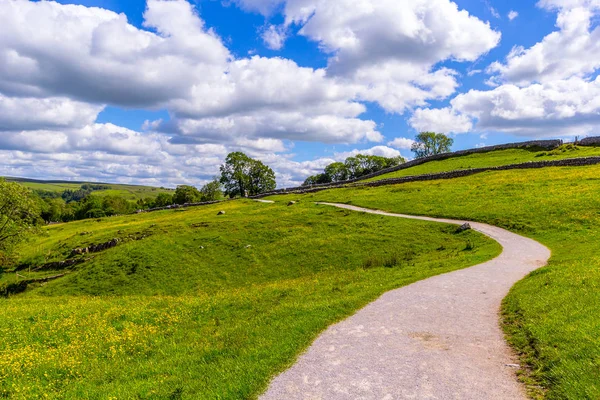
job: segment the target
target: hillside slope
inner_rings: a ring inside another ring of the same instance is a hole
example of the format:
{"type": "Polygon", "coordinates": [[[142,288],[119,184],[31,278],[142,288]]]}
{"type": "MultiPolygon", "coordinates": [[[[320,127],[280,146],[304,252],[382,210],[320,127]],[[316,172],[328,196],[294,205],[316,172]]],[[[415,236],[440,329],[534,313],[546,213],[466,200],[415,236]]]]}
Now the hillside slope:
{"type": "MultiPolygon", "coordinates": [[[[243,200],[202,207],[82,221],[48,227],[47,233],[22,246],[22,275],[30,275],[29,266],[68,258],[72,250],[120,238],[120,244],[107,250],[80,256],[91,260],[74,267],[61,279],[31,287],[24,293],[0,301],[0,336],[10,339],[0,341],[0,396],[18,399],[49,398],[134,398],[239,399],[253,397],[262,391],[272,376],[288,367],[324,328],[349,315],[387,291],[433,275],[477,264],[500,253],[498,244],[473,231],[455,233],[456,227],[417,221],[395,220],[300,202],[288,208],[287,203],[265,204],[243,200]]],[[[1,279],[6,283],[17,276],[6,272],[1,279]]]]}
{"type": "Polygon", "coordinates": [[[544,151],[523,148],[519,149],[498,150],[486,153],[479,153],[455,157],[444,160],[436,161],[430,161],[423,164],[389,173],[361,181],[366,182],[376,181],[385,179],[444,172],[459,170],[479,168],[495,167],[513,164],[518,164],[535,161],[545,161],[596,156],[600,156],[600,147],[588,147],[576,146],[572,145],[564,145],[554,150],[548,151],[544,151]]]}
{"type": "Polygon", "coordinates": [[[298,195],[271,197],[280,201],[289,200],[340,202],[393,212],[480,221],[505,228],[540,241],[553,251],[549,266],[535,272],[514,287],[504,304],[504,321],[509,340],[521,354],[524,362],[530,364],[531,389],[549,399],[600,399],[600,345],[597,339],[600,328],[600,207],[600,166],[570,167],[490,172],[452,180],[421,182],[371,188],[366,187],[331,190],[302,196],[298,195]],[[545,390],[535,390],[540,384],[545,390]]]}
{"type": "Polygon", "coordinates": [[[82,185],[86,184],[108,186],[108,188],[96,191],[93,194],[101,196],[114,195],[121,196],[129,200],[135,200],[155,197],[160,193],[172,193],[172,190],[168,189],[147,186],[105,183],[76,181],[48,181],[11,177],[7,177],[6,181],[17,182],[33,190],[37,190],[55,192],[62,192],[66,190],[76,190],[80,189],[82,185]]]}

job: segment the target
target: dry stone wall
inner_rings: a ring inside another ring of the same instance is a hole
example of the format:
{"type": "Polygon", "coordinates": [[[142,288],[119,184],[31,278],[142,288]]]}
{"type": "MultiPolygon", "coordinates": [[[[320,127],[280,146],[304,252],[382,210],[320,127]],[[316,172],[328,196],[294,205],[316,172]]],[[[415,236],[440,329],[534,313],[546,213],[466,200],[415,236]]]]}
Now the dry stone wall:
{"type": "Polygon", "coordinates": [[[600,146],[600,137],[587,137],[589,138],[585,138],[577,142],[578,145],[585,146],[600,146]]]}
{"type": "Polygon", "coordinates": [[[522,169],[535,169],[548,167],[581,166],[595,165],[600,164],[600,157],[588,157],[586,158],[578,158],[548,161],[531,162],[494,167],[460,170],[431,174],[385,179],[377,181],[351,184],[345,183],[341,183],[324,187],[302,187],[286,190],[288,191],[276,191],[262,194],[252,198],[258,198],[280,194],[298,194],[311,193],[330,189],[348,187],[373,187],[411,182],[446,179],[450,179],[468,176],[488,171],[498,171],[522,169]]]}
{"type": "MultiPolygon", "coordinates": [[[[552,150],[562,145],[562,140],[538,140],[536,141],[531,141],[490,146],[453,152],[440,154],[413,160],[400,165],[363,176],[359,178],[340,182],[311,185],[310,187],[303,186],[293,188],[281,189],[271,192],[270,195],[275,194],[282,194],[291,192],[304,191],[317,188],[334,188],[353,183],[358,182],[397,171],[406,169],[432,161],[437,161],[474,154],[492,152],[492,151],[521,148],[532,149],[552,150]]],[[[264,195],[260,195],[253,198],[264,197],[264,195]]]]}

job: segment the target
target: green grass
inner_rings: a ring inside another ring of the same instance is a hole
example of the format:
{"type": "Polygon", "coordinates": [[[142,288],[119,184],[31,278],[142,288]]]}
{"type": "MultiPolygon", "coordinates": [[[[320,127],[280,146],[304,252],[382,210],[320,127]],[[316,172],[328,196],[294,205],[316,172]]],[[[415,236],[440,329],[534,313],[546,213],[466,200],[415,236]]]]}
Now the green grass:
{"type": "Polygon", "coordinates": [[[430,161],[430,162],[365,180],[365,182],[416,175],[436,173],[467,169],[494,167],[528,162],[533,161],[544,161],[573,158],[596,156],[600,156],[600,147],[585,147],[569,145],[564,145],[557,149],[552,151],[542,151],[523,149],[513,149],[466,155],[439,161],[430,161]]]}
{"type": "Polygon", "coordinates": [[[247,201],[235,201],[206,207],[82,221],[48,227],[46,234],[21,246],[22,261],[36,264],[66,258],[71,249],[116,238],[145,237],[96,254],[65,277],[31,289],[22,294],[0,301],[0,397],[19,399],[51,398],[122,399],[243,399],[257,396],[276,373],[284,371],[324,328],[349,315],[387,291],[430,276],[477,264],[498,255],[500,245],[473,231],[457,234],[452,226],[351,212],[303,202],[287,208],[286,203],[266,204],[247,201]],[[226,210],[226,215],[216,216],[218,210],[226,210]]]}
{"type": "MultiPolygon", "coordinates": [[[[101,184],[110,186],[110,189],[95,191],[92,194],[100,196],[114,195],[123,197],[129,200],[135,200],[155,197],[160,193],[173,193],[173,191],[168,189],[163,189],[155,187],[134,185],[116,184],[101,184]]],[[[77,190],[81,188],[81,185],[85,183],[98,184],[94,182],[49,182],[23,179],[19,178],[9,178],[6,180],[17,182],[33,190],[41,190],[55,192],[62,192],[66,190],[77,190]]]]}
{"type": "Polygon", "coordinates": [[[489,172],[454,180],[419,182],[373,188],[352,188],[326,191],[303,196],[273,197],[281,201],[292,198],[304,201],[327,201],[340,202],[395,212],[481,221],[496,225],[535,239],[548,246],[553,251],[549,266],[538,270],[516,285],[505,300],[503,308],[505,329],[509,340],[531,367],[530,375],[523,377],[531,383],[532,394],[552,399],[600,399],[600,195],[600,166],[585,167],[489,172]],[[536,390],[535,385],[541,385],[544,390],[536,390]]]}

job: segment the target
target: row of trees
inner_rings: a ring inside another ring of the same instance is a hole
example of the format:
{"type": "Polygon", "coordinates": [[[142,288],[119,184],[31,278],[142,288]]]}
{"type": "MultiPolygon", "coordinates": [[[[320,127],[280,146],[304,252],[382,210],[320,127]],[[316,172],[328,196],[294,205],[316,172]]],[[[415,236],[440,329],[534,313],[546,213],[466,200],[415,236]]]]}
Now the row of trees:
{"type": "Polygon", "coordinates": [[[255,195],[264,192],[274,190],[276,186],[275,177],[273,170],[259,161],[255,160],[240,152],[236,152],[228,155],[224,163],[221,167],[221,175],[199,189],[193,186],[185,185],[178,186],[174,193],[159,193],[155,198],[148,198],[132,201],[122,196],[95,194],[95,191],[110,189],[110,186],[87,184],[82,185],[80,189],[55,192],[39,190],[35,191],[37,204],[42,219],[47,222],[66,222],[89,218],[99,218],[108,216],[128,214],[140,210],[165,207],[175,204],[184,204],[206,202],[220,200],[227,196],[232,198],[255,195]]]}
{"type": "Polygon", "coordinates": [[[304,181],[304,186],[344,181],[351,179],[355,179],[381,170],[399,165],[405,162],[405,159],[401,157],[388,158],[384,157],[359,154],[353,157],[349,157],[343,162],[336,162],[328,165],[325,169],[323,173],[317,175],[311,176],[304,181]]]}

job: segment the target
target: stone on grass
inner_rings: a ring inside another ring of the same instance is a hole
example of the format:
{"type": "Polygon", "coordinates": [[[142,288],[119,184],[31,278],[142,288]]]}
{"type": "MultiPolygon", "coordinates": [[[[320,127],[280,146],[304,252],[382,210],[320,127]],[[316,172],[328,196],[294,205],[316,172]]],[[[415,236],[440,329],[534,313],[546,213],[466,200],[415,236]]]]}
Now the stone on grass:
{"type": "Polygon", "coordinates": [[[292,206],[292,205],[296,204],[296,201],[290,201],[288,204],[288,206],[292,206]]]}
{"type": "Polygon", "coordinates": [[[217,215],[222,215],[226,214],[225,211],[219,211],[217,215]]]}
{"type": "Polygon", "coordinates": [[[457,233],[460,233],[465,231],[470,230],[472,229],[469,223],[466,223],[457,228],[457,233]]]}

